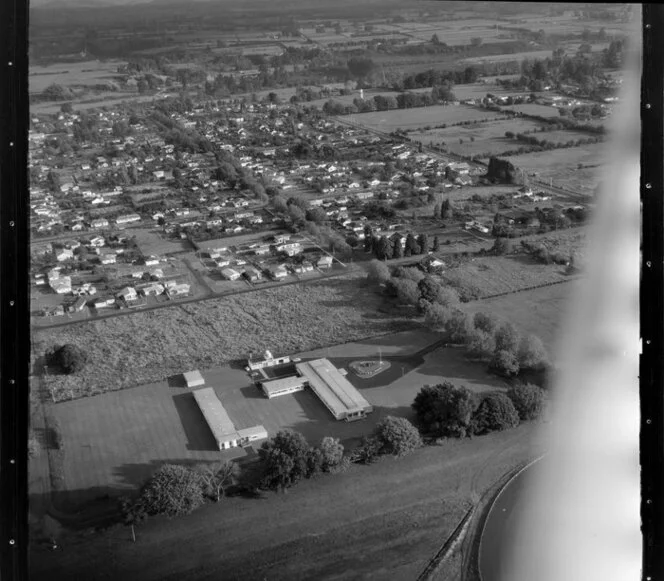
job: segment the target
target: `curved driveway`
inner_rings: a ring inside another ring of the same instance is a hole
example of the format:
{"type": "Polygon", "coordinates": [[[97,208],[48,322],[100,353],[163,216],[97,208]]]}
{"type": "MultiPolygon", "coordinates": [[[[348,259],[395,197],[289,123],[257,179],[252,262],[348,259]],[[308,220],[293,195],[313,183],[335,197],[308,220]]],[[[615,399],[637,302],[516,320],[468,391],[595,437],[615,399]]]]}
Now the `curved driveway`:
{"type": "Polygon", "coordinates": [[[519,474],[503,489],[494,503],[487,518],[482,535],[479,554],[479,568],[481,581],[512,581],[504,569],[507,559],[513,548],[515,542],[520,512],[517,507],[524,488],[539,468],[540,462],[536,462],[519,474]]]}

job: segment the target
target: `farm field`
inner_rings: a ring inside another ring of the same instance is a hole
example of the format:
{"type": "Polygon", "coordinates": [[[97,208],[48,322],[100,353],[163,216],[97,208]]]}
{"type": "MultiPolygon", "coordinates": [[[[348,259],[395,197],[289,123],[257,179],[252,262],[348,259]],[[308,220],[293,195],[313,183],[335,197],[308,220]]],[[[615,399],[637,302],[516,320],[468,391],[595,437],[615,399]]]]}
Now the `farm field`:
{"type": "Polygon", "coordinates": [[[598,143],[575,147],[539,152],[507,157],[506,159],[529,174],[536,173],[539,178],[548,182],[551,177],[553,183],[581,193],[590,194],[601,180],[601,166],[605,164],[606,154],[606,148],[604,144],[598,143]],[[584,167],[578,168],[579,164],[592,167],[584,167]]]}
{"type": "Polygon", "coordinates": [[[246,357],[248,353],[271,349],[285,354],[399,330],[413,326],[411,321],[379,312],[381,299],[365,288],[365,272],[359,271],[345,276],[305,285],[292,285],[263,290],[232,297],[182,305],[164,309],[44,331],[35,337],[38,352],[42,352],[54,344],[75,343],[88,353],[89,361],[84,370],[75,376],[47,376],[46,382],[56,400],[95,394],[160,380],[191,368],[208,368],[246,357]]]}
{"type": "Polygon", "coordinates": [[[161,256],[168,254],[191,250],[191,245],[188,241],[174,240],[168,240],[164,238],[156,231],[141,229],[133,229],[132,233],[136,238],[136,242],[142,254],[146,256],[154,255],[161,256]]]}
{"type": "Polygon", "coordinates": [[[526,255],[517,255],[513,256],[476,258],[459,266],[446,269],[442,276],[444,281],[452,281],[464,287],[477,288],[480,292],[481,298],[501,293],[512,292],[542,284],[565,281],[569,280],[569,276],[564,273],[566,267],[552,264],[548,265],[538,263],[532,258],[526,255]]]}
{"type": "Polygon", "coordinates": [[[115,60],[102,62],[97,60],[81,62],[46,65],[31,65],[29,75],[29,93],[40,93],[51,84],[55,83],[65,86],[73,86],[101,84],[118,76],[117,69],[121,66],[126,65],[126,61],[115,60]]]}
{"type": "Polygon", "coordinates": [[[443,142],[452,153],[465,156],[489,153],[495,155],[518,148],[518,143],[504,136],[507,131],[515,133],[535,130],[543,125],[540,123],[526,119],[512,119],[485,122],[471,125],[440,128],[410,132],[409,137],[426,145],[443,142]]]}
{"type": "Polygon", "coordinates": [[[526,103],[528,104],[512,105],[508,107],[511,110],[529,115],[535,115],[550,118],[548,117],[556,118],[561,117],[557,107],[542,105],[531,103],[526,103]]]}
{"type": "Polygon", "coordinates": [[[468,313],[485,312],[490,312],[503,319],[511,322],[524,333],[531,333],[540,337],[549,351],[554,353],[554,361],[558,342],[560,339],[559,334],[569,307],[569,302],[578,286],[582,283],[581,279],[576,278],[565,284],[554,285],[474,302],[462,304],[462,308],[468,313]]]}
{"type": "Polygon", "coordinates": [[[355,122],[369,128],[389,132],[401,128],[405,129],[423,127],[429,125],[448,123],[456,123],[464,121],[489,120],[500,116],[492,112],[480,110],[473,107],[461,105],[437,105],[434,106],[357,114],[353,116],[355,122]]]}
{"type": "Polygon", "coordinates": [[[508,470],[542,451],[535,424],[526,424],[516,429],[471,439],[447,441],[443,446],[427,447],[399,460],[386,459],[370,467],[354,466],[345,473],[302,482],[289,494],[270,494],[262,501],[233,497],[184,517],[174,519],[154,518],[136,530],[136,544],[129,541],[127,527],[117,527],[86,538],[71,536],[61,541],[67,550],[54,552],[31,544],[31,574],[34,581],[79,577],[91,581],[120,578],[129,581],[208,581],[223,579],[230,581],[312,579],[341,579],[403,580],[416,578],[455,527],[473,495],[487,488],[508,470]]]}

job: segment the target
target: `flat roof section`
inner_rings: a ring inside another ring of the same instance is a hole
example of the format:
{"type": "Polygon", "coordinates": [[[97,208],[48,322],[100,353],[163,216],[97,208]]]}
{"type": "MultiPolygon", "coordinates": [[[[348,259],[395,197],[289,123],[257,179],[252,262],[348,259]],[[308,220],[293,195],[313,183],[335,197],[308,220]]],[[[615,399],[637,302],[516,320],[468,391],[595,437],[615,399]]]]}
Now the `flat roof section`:
{"type": "Polygon", "coordinates": [[[183,374],[186,383],[188,387],[193,387],[203,385],[205,384],[205,381],[201,374],[198,370],[192,370],[194,371],[187,372],[183,374]]]}
{"type": "Polygon", "coordinates": [[[299,388],[303,388],[306,382],[306,378],[298,376],[290,376],[261,382],[261,386],[268,397],[283,391],[290,390],[294,390],[299,388]]]}
{"type": "Polygon", "coordinates": [[[373,409],[371,405],[347,379],[326,358],[296,364],[297,369],[307,380],[312,389],[335,416],[341,416],[345,414],[361,411],[369,412],[373,409]]]}
{"type": "Polygon", "coordinates": [[[237,431],[233,422],[217,396],[213,388],[207,387],[208,388],[199,389],[192,392],[217,442],[227,441],[229,435],[236,435],[237,431]]]}

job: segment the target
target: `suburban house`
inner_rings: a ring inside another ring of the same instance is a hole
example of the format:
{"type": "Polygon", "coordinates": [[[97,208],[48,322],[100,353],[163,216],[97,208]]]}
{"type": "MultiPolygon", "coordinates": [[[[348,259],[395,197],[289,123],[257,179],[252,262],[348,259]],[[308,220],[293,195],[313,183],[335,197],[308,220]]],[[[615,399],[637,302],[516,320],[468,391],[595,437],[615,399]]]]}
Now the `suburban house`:
{"type": "Polygon", "coordinates": [[[103,308],[111,307],[115,305],[115,299],[111,297],[106,297],[104,298],[100,298],[93,300],[92,304],[94,308],[98,309],[103,308]]]}
{"type": "Polygon", "coordinates": [[[233,281],[238,280],[241,276],[241,274],[237,271],[231,268],[222,268],[220,272],[221,275],[227,280],[233,281]]]}
{"type": "Polygon", "coordinates": [[[317,261],[316,265],[319,269],[323,268],[324,269],[330,268],[331,267],[333,262],[333,258],[330,256],[323,256],[317,261]]]}
{"type": "Polygon", "coordinates": [[[74,254],[72,250],[67,248],[60,248],[55,253],[55,257],[58,262],[69,260],[74,258],[74,254]]]}
{"type": "Polygon", "coordinates": [[[122,225],[135,222],[141,222],[141,216],[133,212],[133,214],[121,215],[116,218],[116,222],[118,225],[122,225]]]}
{"type": "Polygon", "coordinates": [[[69,311],[72,312],[79,312],[83,311],[86,307],[86,299],[83,297],[79,297],[73,304],[69,306],[69,311]]]}
{"type": "Polygon", "coordinates": [[[271,277],[275,280],[279,280],[287,277],[288,273],[286,267],[283,265],[279,265],[269,269],[269,273],[271,277]]]}
{"type": "Polygon", "coordinates": [[[254,371],[265,368],[290,363],[291,360],[289,356],[277,357],[275,358],[268,349],[264,353],[262,358],[258,359],[254,359],[252,354],[250,354],[247,363],[247,371],[254,371]]]}
{"type": "Polygon", "coordinates": [[[294,242],[290,243],[286,243],[275,246],[275,250],[286,254],[290,257],[294,256],[302,252],[302,245],[298,242],[294,242]]]}
{"type": "Polygon", "coordinates": [[[97,219],[95,219],[91,221],[91,227],[97,229],[105,228],[109,227],[109,223],[107,219],[101,218],[97,219]]]}
{"type": "Polygon", "coordinates": [[[137,291],[132,287],[126,287],[120,291],[116,294],[116,298],[124,300],[126,302],[134,301],[138,299],[137,291]]]}
{"type": "Polygon", "coordinates": [[[166,293],[169,297],[178,296],[188,295],[190,292],[190,285],[186,283],[181,283],[170,286],[166,289],[166,293]]]}
{"type": "Polygon", "coordinates": [[[50,279],[49,280],[49,284],[52,289],[58,294],[67,294],[72,292],[71,277],[66,276],[50,279]]]}
{"type": "Polygon", "coordinates": [[[252,267],[249,267],[245,268],[244,273],[245,277],[250,281],[256,281],[262,279],[262,274],[256,268],[252,267]]]}

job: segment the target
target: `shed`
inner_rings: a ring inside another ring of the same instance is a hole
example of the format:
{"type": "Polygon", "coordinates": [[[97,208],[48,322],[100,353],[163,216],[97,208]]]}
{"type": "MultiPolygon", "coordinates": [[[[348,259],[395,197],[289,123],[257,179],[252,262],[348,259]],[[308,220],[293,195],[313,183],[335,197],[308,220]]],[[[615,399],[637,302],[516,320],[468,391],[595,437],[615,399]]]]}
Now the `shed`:
{"type": "Polygon", "coordinates": [[[187,372],[183,374],[184,379],[187,387],[189,388],[198,387],[205,385],[205,381],[201,374],[198,370],[192,370],[194,371],[187,372]]]}

